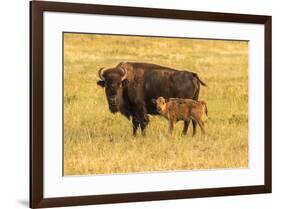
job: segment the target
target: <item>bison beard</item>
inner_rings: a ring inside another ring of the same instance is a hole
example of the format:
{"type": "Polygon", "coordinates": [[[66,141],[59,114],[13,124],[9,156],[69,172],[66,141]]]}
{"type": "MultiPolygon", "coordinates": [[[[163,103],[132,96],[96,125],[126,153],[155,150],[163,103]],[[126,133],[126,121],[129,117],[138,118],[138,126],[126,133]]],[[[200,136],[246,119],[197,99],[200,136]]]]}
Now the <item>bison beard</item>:
{"type": "MultiPolygon", "coordinates": [[[[152,100],[161,96],[165,98],[186,98],[196,100],[198,100],[201,85],[205,86],[206,84],[201,81],[196,73],[185,71],[181,71],[166,67],[147,63],[139,63],[121,62],[116,67],[107,69],[100,69],[98,74],[101,80],[96,83],[103,87],[104,87],[110,111],[113,113],[119,112],[129,119],[132,119],[133,129],[133,135],[135,136],[139,127],[140,127],[143,135],[145,135],[145,129],[149,122],[148,114],[154,115],[158,114],[155,104],[153,104],[152,100]]],[[[184,124],[183,134],[186,135],[190,121],[186,121],[184,124]]],[[[196,134],[196,121],[192,120],[193,126],[193,136],[196,134]]]]}

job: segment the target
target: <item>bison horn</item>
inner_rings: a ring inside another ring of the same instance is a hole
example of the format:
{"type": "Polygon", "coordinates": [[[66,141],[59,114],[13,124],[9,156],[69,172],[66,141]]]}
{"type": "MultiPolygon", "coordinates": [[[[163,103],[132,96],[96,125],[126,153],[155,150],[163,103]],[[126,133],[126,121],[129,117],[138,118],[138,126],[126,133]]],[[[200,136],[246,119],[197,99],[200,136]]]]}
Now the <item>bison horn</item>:
{"type": "Polygon", "coordinates": [[[123,75],[121,79],[122,81],[126,79],[127,79],[127,70],[126,70],[123,68],[121,68],[121,69],[123,73],[123,75]]]}
{"type": "Polygon", "coordinates": [[[104,81],[103,72],[104,68],[100,68],[98,72],[98,74],[100,78],[100,79],[104,81]]]}

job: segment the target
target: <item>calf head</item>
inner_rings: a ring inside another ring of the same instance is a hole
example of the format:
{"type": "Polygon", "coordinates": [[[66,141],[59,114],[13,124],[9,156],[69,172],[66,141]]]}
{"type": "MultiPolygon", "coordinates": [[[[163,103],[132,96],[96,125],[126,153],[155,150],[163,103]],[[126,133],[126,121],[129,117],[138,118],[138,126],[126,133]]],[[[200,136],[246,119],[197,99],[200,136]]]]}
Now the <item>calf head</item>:
{"type": "Polygon", "coordinates": [[[126,84],[127,80],[127,71],[123,68],[118,67],[120,68],[113,68],[105,70],[104,68],[101,68],[98,72],[100,79],[97,83],[101,87],[105,88],[105,91],[110,111],[114,113],[118,112],[120,108],[120,104],[122,103],[123,99],[123,88],[126,84]]]}
{"type": "Polygon", "coordinates": [[[165,98],[161,97],[159,97],[155,100],[156,99],[152,99],[153,104],[155,104],[158,112],[161,113],[162,113],[165,106],[166,102],[165,98]]]}

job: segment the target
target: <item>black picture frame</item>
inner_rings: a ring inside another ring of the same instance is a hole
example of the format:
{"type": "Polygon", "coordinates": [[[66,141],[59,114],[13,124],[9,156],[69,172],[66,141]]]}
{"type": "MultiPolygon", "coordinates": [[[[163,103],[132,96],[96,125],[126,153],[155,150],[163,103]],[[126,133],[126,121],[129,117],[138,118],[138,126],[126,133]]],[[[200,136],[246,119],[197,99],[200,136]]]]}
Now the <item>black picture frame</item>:
{"type": "Polygon", "coordinates": [[[272,20],[271,16],[250,15],[240,14],[205,12],[161,9],[143,8],[135,7],[113,6],[86,4],[33,1],[30,4],[30,208],[36,208],[66,206],[131,202],[161,200],[204,197],[248,194],[271,193],[272,189],[272,135],[271,130],[272,122],[272,69],[272,37],[272,20]],[[227,22],[263,24],[265,37],[264,41],[265,57],[264,76],[265,88],[264,103],[265,107],[264,140],[264,150],[265,156],[264,163],[264,184],[262,185],[205,189],[179,190],[152,192],[117,194],[66,197],[48,198],[44,198],[43,191],[43,116],[43,53],[43,13],[46,11],[91,14],[101,14],[119,16],[127,16],[178,19],[189,20],[197,20],[227,22]]]}

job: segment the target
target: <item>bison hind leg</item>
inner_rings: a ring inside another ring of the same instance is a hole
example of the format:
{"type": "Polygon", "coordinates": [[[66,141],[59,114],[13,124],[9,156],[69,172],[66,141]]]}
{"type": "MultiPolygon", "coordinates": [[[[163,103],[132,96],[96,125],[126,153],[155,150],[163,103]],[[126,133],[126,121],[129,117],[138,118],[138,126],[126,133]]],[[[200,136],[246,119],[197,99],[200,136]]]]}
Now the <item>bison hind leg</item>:
{"type": "Polygon", "coordinates": [[[192,136],[195,136],[197,127],[197,123],[196,120],[192,120],[193,128],[193,132],[192,136]]]}
{"type": "MultiPolygon", "coordinates": [[[[190,120],[186,120],[185,122],[184,120],[184,127],[182,133],[182,135],[186,135],[187,133],[190,122],[190,120]]],[[[197,122],[196,121],[192,119],[191,122],[192,120],[193,130],[192,137],[194,137],[196,133],[197,126],[197,122]]]]}
{"type": "Polygon", "coordinates": [[[187,133],[190,122],[190,120],[185,120],[184,123],[184,127],[182,133],[182,135],[186,135],[187,133]]]}

